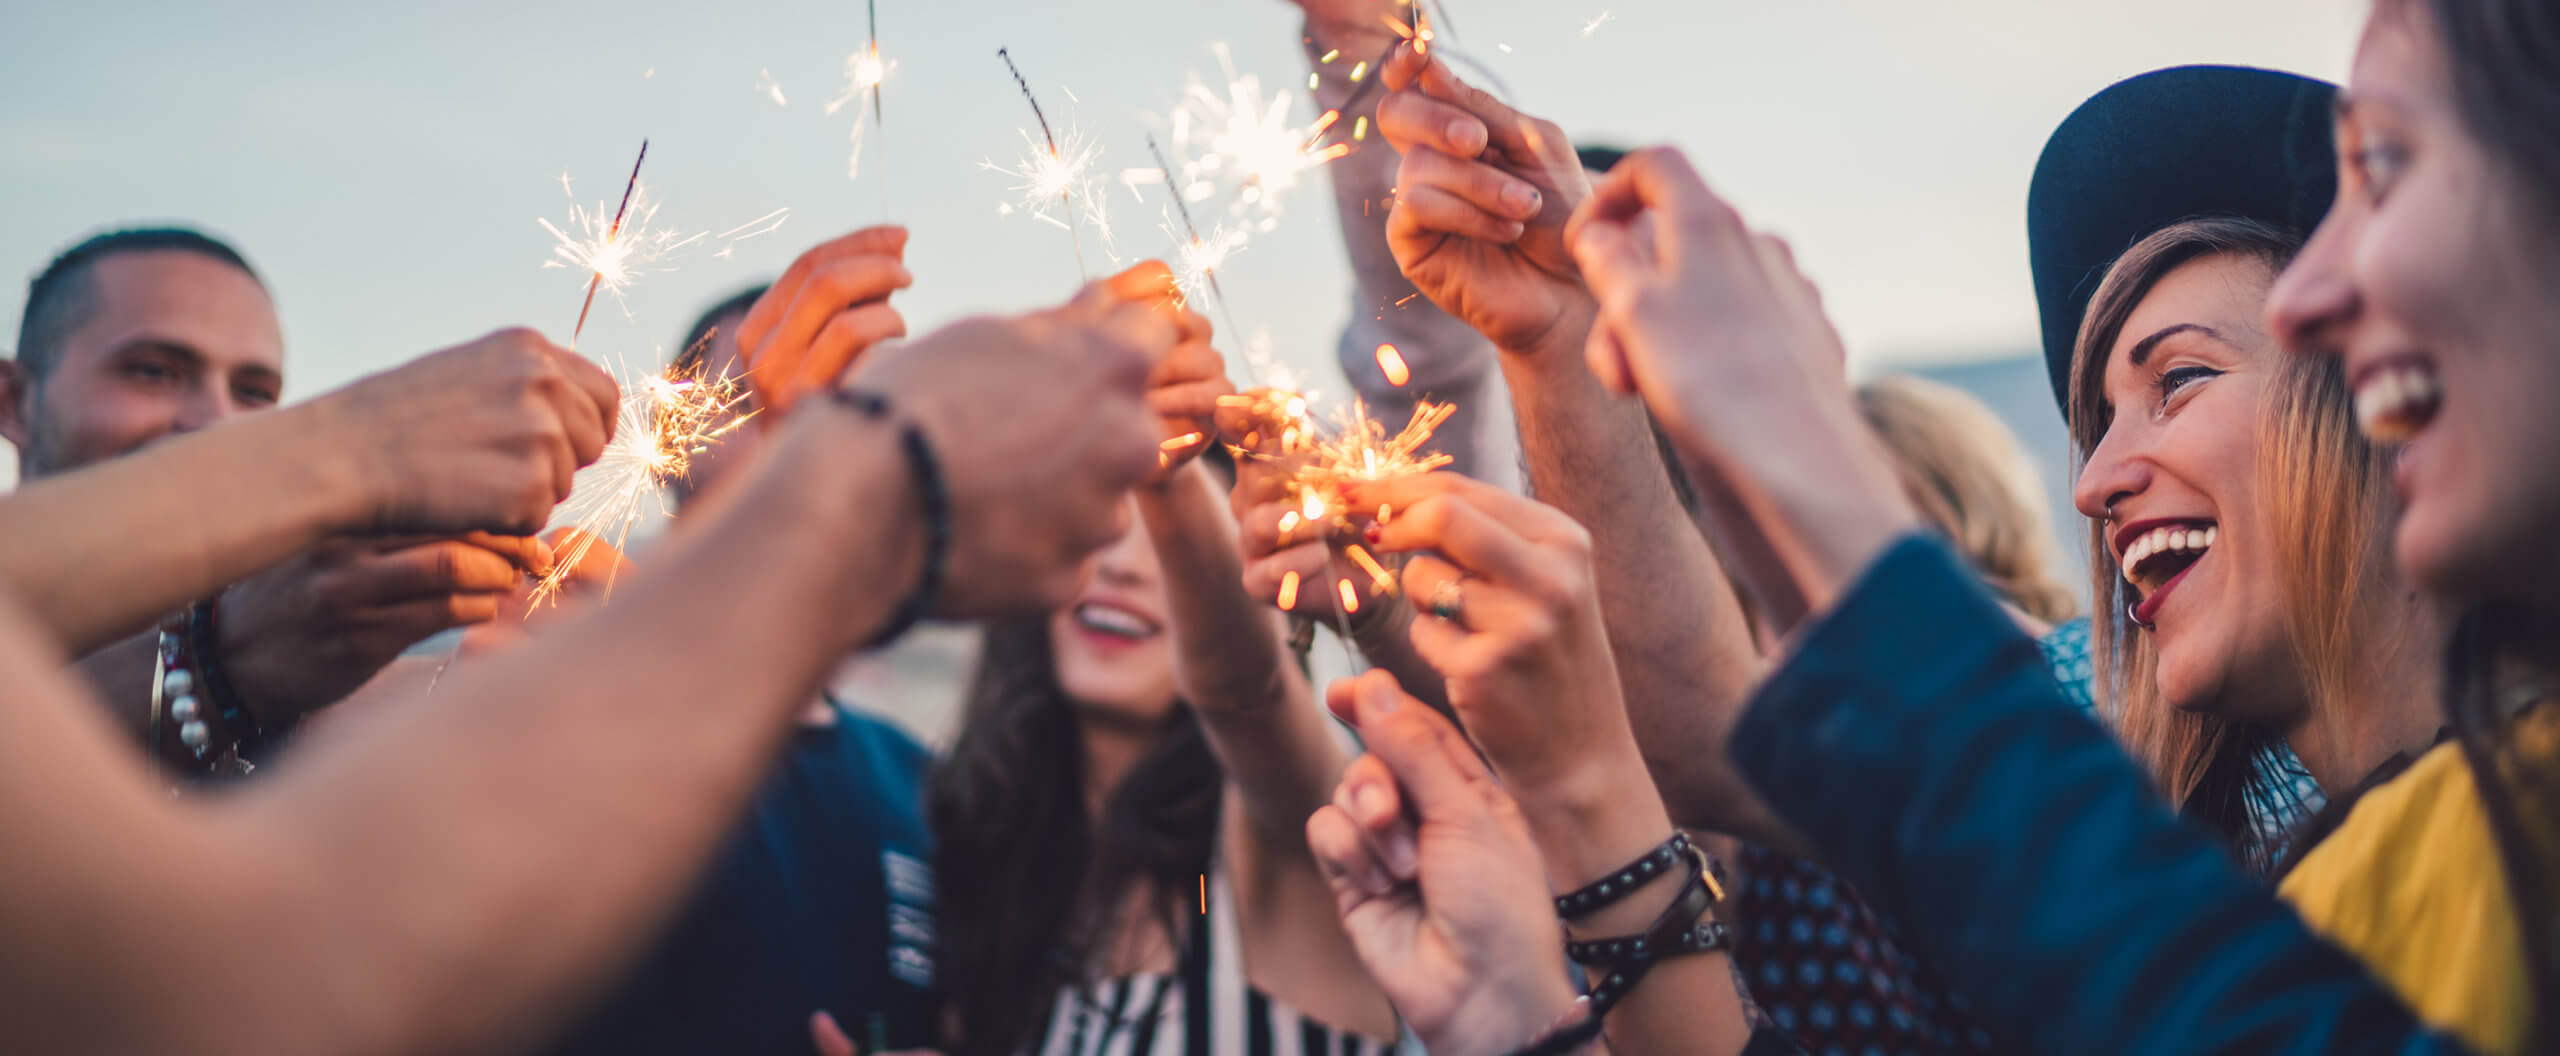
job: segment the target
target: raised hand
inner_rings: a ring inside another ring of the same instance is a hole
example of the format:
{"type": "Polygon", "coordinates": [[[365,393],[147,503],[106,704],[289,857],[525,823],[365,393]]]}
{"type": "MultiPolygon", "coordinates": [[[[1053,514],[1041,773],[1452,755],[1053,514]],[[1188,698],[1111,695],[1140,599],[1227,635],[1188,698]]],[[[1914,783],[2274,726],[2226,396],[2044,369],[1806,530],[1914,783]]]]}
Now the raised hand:
{"type": "Polygon", "coordinates": [[[1786,607],[1817,608],[1912,519],[1895,478],[1871,447],[1845,386],[1843,346],[1784,242],[1749,229],[1734,209],[1710,191],[1684,156],[1666,147],[1629,154],[1572,218],[1572,249],[1601,304],[1586,350],[1593,374],[1615,391],[1640,394],[1691,464],[1752,513],[1751,524],[1718,526],[1721,530],[1754,533],[1743,543],[1776,555],[1794,582],[1786,607]]]}
{"type": "MultiPolygon", "coordinates": [[[[1160,480],[1169,475],[1218,441],[1218,398],[1235,392],[1222,357],[1211,344],[1213,330],[1206,318],[1188,309],[1175,308],[1178,343],[1156,366],[1149,377],[1145,402],[1160,422],[1160,480]]],[[[1133,291],[1143,298],[1144,289],[1133,291]]]]}
{"type": "Polygon", "coordinates": [[[611,436],[618,408],[618,389],[602,368],[552,344],[529,329],[510,329],[432,354],[332,392],[298,410],[321,421],[326,437],[313,443],[349,455],[357,506],[346,529],[371,534],[454,535],[478,530],[518,536],[536,533],[571,489],[575,471],[598,457],[611,436]]]}
{"type": "Polygon", "coordinates": [[[1386,223],[1389,244],[1406,277],[1438,306],[1476,329],[1506,352],[1540,352],[1549,342],[1579,343],[1593,310],[1563,238],[1566,219],[1590,189],[1569,139],[1557,125],[1520,113],[1460,79],[1438,55],[1421,55],[1409,44],[1400,45],[1379,73],[1390,92],[1379,106],[1379,130],[1403,157],[1395,205],[1386,223]]]}
{"type": "Polygon", "coordinates": [[[800,255],[753,305],[737,331],[739,355],[760,405],[778,412],[786,411],[804,394],[829,388],[869,347],[907,333],[904,319],[888,302],[890,295],[913,282],[902,260],[908,234],[903,227],[891,225],[863,229],[819,245],[800,255]]]}
{"type": "Polygon", "coordinates": [[[1347,768],[1331,804],[1315,812],[1307,823],[1307,842],[1335,895],[1345,928],[1364,966],[1431,1053],[1470,1056],[1516,1051],[1537,1037],[1569,1008],[1574,998],[1554,954],[1564,938],[1540,873],[1540,852],[1516,804],[1446,721],[1402,692],[1390,676],[1375,671],[1329,688],[1332,710],[1357,727],[1369,753],[1347,768]]]}
{"type": "Polygon", "coordinates": [[[1401,578],[1406,596],[1420,613],[1411,630],[1414,647],[1445,678],[1450,704],[1494,766],[1526,798],[1623,767],[1643,768],[1620,698],[1619,683],[1594,588],[1588,535],[1579,524],[1555,509],[1463,476],[1431,473],[1357,487],[1350,497],[1363,508],[1390,505],[1395,515],[1369,529],[1368,538],[1381,552],[1410,555],[1401,578]]]}
{"type": "Polygon", "coordinates": [[[1159,470],[1163,425],[1146,401],[1148,381],[1185,334],[1182,313],[1169,295],[1172,275],[1163,263],[1150,261],[1088,286],[1061,308],[1009,317],[977,317],[875,352],[853,371],[851,384],[887,394],[901,415],[919,426],[937,454],[952,503],[953,539],[936,616],[965,618],[1063,605],[1080,586],[1084,558],[1126,532],[1128,490],[1159,470]]]}
{"type": "Polygon", "coordinates": [[[449,628],[493,622],[528,578],[550,572],[554,554],[535,538],[476,534],[457,539],[344,539],[328,541],[226,590],[219,598],[216,622],[219,656],[231,686],[267,726],[337,702],[364,684],[409,646],[449,628]]]}

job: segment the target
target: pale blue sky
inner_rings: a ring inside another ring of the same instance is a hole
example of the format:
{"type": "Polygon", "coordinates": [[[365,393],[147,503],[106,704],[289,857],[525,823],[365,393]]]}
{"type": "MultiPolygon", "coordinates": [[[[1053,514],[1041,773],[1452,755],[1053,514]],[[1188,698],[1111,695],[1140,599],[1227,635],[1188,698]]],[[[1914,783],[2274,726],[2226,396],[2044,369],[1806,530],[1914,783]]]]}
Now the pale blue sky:
{"type": "MultiPolygon", "coordinates": [[[[1106,148],[1105,169],[1143,164],[1144,136],[1192,71],[1215,76],[1212,41],[1232,43],[1240,69],[1304,89],[1294,9],[1278,0],[1131,4],[1084,0],[880,1],[885,50],[900,64],[857,182],[844,176],[848,113],[821,115],[864,28],[859,2],[60,3],[8,0],[0,54],[0,269],[13,322],[29,275],[58,248],[101,224],[166,216],[197,222],[234,238],[268,276],[284,316],[294,397],[505,324],[529,323],[564,339],[577,307],[578,277],[539,266],[550,244],[535,218],[565,219],[564,170],[584,203],[616,195],[638,141],[653,140],[646,173],[672,226],[717,230],[787,205],[786,226],[719,261],[700,251],[630,289],[630,317],[602,301],[582,346],[591,353],[649,357],[706,301],[777,269],[807,243],[891,215],[915,229],[907,317],[920,328],[967,311],[1056,300],[1076,279],[1062,232],[997,210],[1007,182],[978,163],[1015,154],[1028,115],[993,51],[1009,44],[1053,112],[1069,110],[1106,148]],[[764,70],[786,93],[782,107],[756,89],[764,70]]],[[[2363,6],[2356,0],[2153,0],[2143,4],[2037,0],[1761,2],[1451,0],[1458,45],[1497,69],[1519,101],[1583,136],[1682,143],[1757,222],[1790,236],[1859,358],[1871,364],[2020,351],[2035,335],[2021,220],[2027,176],[2045,134],[2075,103],[2111,80],[2169,63],[2224,60],[2337,76],[2363,6]]],[[[1299,362],[1324,365],[1348,305],[1348,280],[1321,187],[1304,187],[1279,231],[1258,239],[1223,274],[1237,316],[1299,362]]],[[[1140,250],[1154,234],[1122,194],[1122,246],[1140,250]]]]}

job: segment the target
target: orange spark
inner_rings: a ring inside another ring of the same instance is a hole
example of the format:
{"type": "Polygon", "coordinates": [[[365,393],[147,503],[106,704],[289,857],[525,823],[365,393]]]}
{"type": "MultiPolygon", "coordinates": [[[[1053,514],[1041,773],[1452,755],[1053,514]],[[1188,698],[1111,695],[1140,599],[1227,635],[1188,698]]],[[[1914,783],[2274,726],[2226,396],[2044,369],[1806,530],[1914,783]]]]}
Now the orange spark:
{"type": "Polygon", "coordinates": [[[1390,343],[1383,343],[1376,349],[1375,358],[1390,386],[1401,387],[1407,384],[1410,379],[1409,368],[1394,345],[1390,343]]]}

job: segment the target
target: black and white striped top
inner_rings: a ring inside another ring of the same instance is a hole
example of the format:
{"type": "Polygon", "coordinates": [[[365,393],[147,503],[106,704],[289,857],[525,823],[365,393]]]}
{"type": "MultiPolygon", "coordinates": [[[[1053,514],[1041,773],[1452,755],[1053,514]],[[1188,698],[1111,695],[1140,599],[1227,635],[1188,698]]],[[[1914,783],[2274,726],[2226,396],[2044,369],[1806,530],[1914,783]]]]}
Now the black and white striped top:
{"type": "Polygon", "coordinates": [[[1240,933],[1222,876],[1213,873],[1208,882],[1208,927],[1193,928],[1180,971],[1123,976],[1060,992],[1029,1056],[1388,1056],[1398,1048],[1394,1041],[1372,1038],[1324,1025],[1252,987],[1245,978],[1240,952],[1240,933]],[[1203,1008],[1186,999],[1197,992],[1210,995],[1203,1008]]]}

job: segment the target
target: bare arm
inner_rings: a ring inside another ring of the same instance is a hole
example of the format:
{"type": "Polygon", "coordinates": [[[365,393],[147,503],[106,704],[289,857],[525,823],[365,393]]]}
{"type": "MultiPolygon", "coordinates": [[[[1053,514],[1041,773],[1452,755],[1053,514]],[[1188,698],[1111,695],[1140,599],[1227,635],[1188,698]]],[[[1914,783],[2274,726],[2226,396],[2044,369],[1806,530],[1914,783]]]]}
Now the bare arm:
{"type": "Polygon", "coordinates": [[[1381,130],[1405,152],[1402,195],[1388,228],[1401,264],[1423,289],[1495,341],[1521,430],[1523,456],[1533,494],[1583,524],[1592,538],[1600,604],[1637,741],[1675,821],[1785,845],[1784,829],[1721,759],[1717,734],[1741,706],[1761,664],[1730,584],[1676,497],[1640,404],[1613,396],[1588,372],[1582,352],[1597,309],[1562,242],[1565,219],[1590,190],[1562,129],[1518,112],[1460,80],[1441,62],[1403,48],[1381,73],[1393,91],[1381,106],[1381,130]]]}
{"type": "MultiPolygon", "coordinates": [[[[156,618],[295,553],[346,521],[366,487],[327,445],[312,444],[330,410],[317,402],[248,418],[75,472],[34,481],[0,502],[0,567],[0,582],[38,616],[41,628],[78,654],[147,629],[156,618]]],[[[143,671],[126,689],[148,686],[148,648],[143,671]]]]}
{"type": "Polygon", "coordinates": [[[1269,847],[1302,850],[1304,817],[1327,801],[1348,755],[1333,736],[1287,646],[1280,617],[1244,592],[1234,522],[1213,477],[1195,462],[1159,484],[1139,489],[1137,504],[1162,567],[1176,657],[1176,682],[1201,722],[1254,829],[1269,847]]]}
{"type": "MultiPolygon", "coordinates": [[[[153,1051],[235,1043],[243,1051],[465,1048],[499,1044],[568,1013],[614,953],[639,943],[749,789],[761,761],[829,665],[890,603],[916,557],[912,516],[880,517],[879,511],[913,508],[886,429],[842,416],[809,424],[745,502],[671,543],[667,559],[627,580],[617,604],[563,624],[541,643],[456,671],[432,707],[389,708],[349,718],[307,749],[304,763],[232,800],[172,807],[155,801],[132,762],[16,633],[5,660],[21,682],[47,683],[42,698],[0,712],[13,742],[48,744],[42,762],[0,774],[12,834],[39,833],[35,846],[78,844],[39,877],[18,869],[0,882],[11,951],[88,950],[39,1015],[13,1014],[34,1051],[153,1051]],[[764,620],[702,620],[694,600],[736,591],[758,597],[764,620]],[[231,970],[245,950],[260,951],[254,981],[231,970]],[[75,837],[78,830],[125,833],[115,841],[75,837]],[[811,627],[837,629],[835,636],[776,632],[811,627]],[[66,902],[52,885],[95,893],[66,902]],[[809,478],[848,483],[808,489],[809,478]]],[[[5,974],[63,972],[59,958],[23,956],[5,974]]]]}

